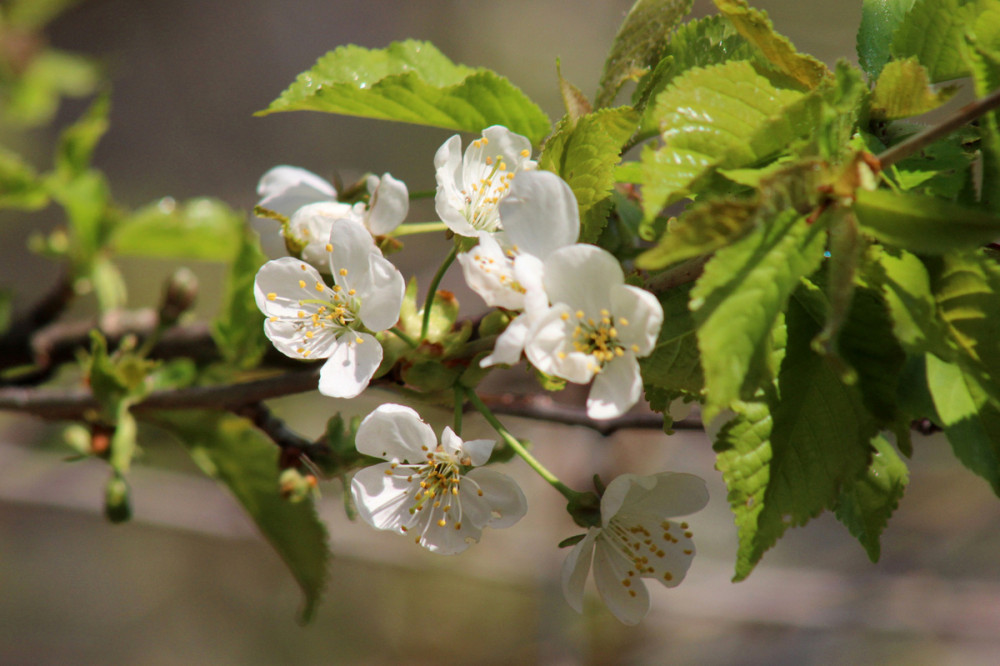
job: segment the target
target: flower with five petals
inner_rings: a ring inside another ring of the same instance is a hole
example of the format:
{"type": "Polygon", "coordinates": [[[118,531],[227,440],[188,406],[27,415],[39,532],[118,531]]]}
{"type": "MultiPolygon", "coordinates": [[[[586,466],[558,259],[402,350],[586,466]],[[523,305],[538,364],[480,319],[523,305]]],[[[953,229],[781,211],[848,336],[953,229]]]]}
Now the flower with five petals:
{"type": "Polygon", "coordinates": [[[265,333],[279,351],[293,358],[308,359],[328,358],[320,372],[319,391],[325,395],[344,398],[355,397],[365,389],[382,359],[382,348],[372,333],[385,330],[395,325],[398,320],[404,293],[404,282],[401,274],[380,252],[368,231],[356,219],[344,218],[333,222],[325,251],[334,286],[330,287],[315,268],[296,258],[286,257],[267,262],[256,274],[254,290],[256,304],[265,315],[265,333]]]}
{"type": "Polygon", "coordinates": [[[601,499],[601,527],[591,527],[582,540],[576,544],[564,562],[561,579],[564,596],[571,607],[582,613],[584,585],[592,562],[595,581],[599,594],[616,618],[628,625],[635,625],[648,613],[651,599],[642,578],[654,579],[668,587],[675,587],[683,580],[696,552],[688,523],[669,520],[702,510],[708,501],[708,492],[703,479],[690,474],[665,472],[649,476],[626,474],[615,478],[607,487],[601,499]]]}
{"type": "Polygon", "coordinates": [[[506,475],[480,466],[487,462],[495,444],[492,440],[463,441],[448,426],[444,429],[439,443],[432,429],[409,407],[385,403],[367,416],[360,425],[355,440],[358,451],[387,461],[363,469],[356,473],[351,484],[351,491],[360,516],[374,527],[411,536],[415,542],[433,552],[443,554],[456,554],[478,542],[484,527],[503,528],[515,524],[526,512],[526,500],[518,485],[506,475]]]}

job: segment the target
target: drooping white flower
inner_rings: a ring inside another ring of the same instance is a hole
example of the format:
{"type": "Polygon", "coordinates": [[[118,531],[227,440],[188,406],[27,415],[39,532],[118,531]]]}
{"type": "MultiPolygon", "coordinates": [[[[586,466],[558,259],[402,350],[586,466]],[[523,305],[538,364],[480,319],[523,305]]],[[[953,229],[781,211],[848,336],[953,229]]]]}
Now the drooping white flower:
{"type": "Polygon", "coordinates": [[[649,476],[621,475],[609,484],[601,500],[601,526],[590,528],[582,541],[575,545],[563,565],[561,578],[564,595],[569,605],[578,612],[582,612],[584,586],[592,561],[595,582],[599,593],[611,612],[623,623],[634,626],[645,617],[650,607],[649,593],[642,578],[651,578],[668,587],[675,587],[683,580],[696,552],[688,523],[668,520],[700,511],[708,503],[708,493],[704,480],[690,474],[666,472],[649,476]]]}
{"type": "Polygon", "coordinates": [[[369,203],[363,210],[363,220],[365,225],[374,237],[389,234],[399,226],[405,219],[409,210],[409,195],[407,186],[387,172],[380,177],[373,175],[368,176],[366,184],[370,196],[369,203]]]}
{"type": "Polygon", "coordinates": [[[531,145],[528,139],[501,126],[491,126],[483,131],[482,138],[473,141],[462,154],[460,135],[454,135],[441,146],[435,155],[437,190],[435,201],[436,213],[455,234],[474,238],[482,232],[494,232],[500,228],[498,205],[508,193],[512,181],[518,173],[534,167],[536,163],[530,160],[531,145]]]}
{"type": "Polygon", "coordinates": [[[542,372],[581,384],[594,380],[587,402],[587,415],[596,420],[619,417],[638,401],[642,388],[638,359],[652,353],[663,319],[663,310],[657,299],[647,291],[624,283],[624,276],[620,265],[612,254],[596,246],[577,244],[555,250],[544,263],[543,282],[551,307],[536,317],[529,332],[525,353],[533,365],[542,372]]]}
{"type": "Polygon", "coordinates": [[[360,516],[374,527],[412,536],[415,542],[433,552],[444,554],[455,554],[478,542],[484,527],[503,528],[515,524],[526,512],[526,500],[518,485],[507,476],[487,468],[478,467],[487,461],[495,444],[493,440],[473,440],[464,442],[448,427],[443,430],[440,445],[431,427],[419,418],[415,411],[402,405],[384,404],[367,416],[358,429],[355,442],[359,452],[388,460],[358,471],[352,480],[351,491],[360,516]]]}
{"type": "Polygon", "coordinates": [[[393,327],[398,320],[404,292],[404,279],[395,267],[383,257],[368,231],[356,219],[344,218],[332,223],[329,241],[325,248],[328,263],[335,285],[330,288],[315,268],[296,258],[286,257],[268,262],[259,270],[255,279],[254,293],[257,306],[267,317],[264,324],[265,333],[279,351],[293,358],[307,359],[328,358],[320,372],[319,391],[325,395],[344,398],[355,397],[364,390],[382,359],[382,347],[372,334],[393,327]]]}
{"type": "Polygon", "coordinates": [[[305,169],[286,165],[281,165],[271,169],[263,175],[258,184],[257,193],[261,198],[258,205],[290,218],[301,206],[322,201],[336,201],[337,191],[328,181],[305,169]]]}
{"type": "Polygon", "coordinates": [[[499,205],[499,216],[503,230],[492,234],[481,233],[478,245],[457,256],[467,283],[491,306],[517,310],[525,308],[525,294],[529,287],[541,280],[540,263],[523,258],[530,256],[542,261],[556,249],[575,243],[579,235],[580,223],[577,201],[569,185],[556,174],[546,171],[528,171],[513,180],[508,194],[499,205]],[[515,264],[519,261],[531,265],[516,269],[515,264]]]}
{"type": "Polygon", "coordinates": [[[307,204],[299,208],[291,215],[288,225],[282,228],[282,232],[291,253],[298,249],[298,255],[305,261],[323,272],[329,272],[329,252],[326,250],[334,222],[341,219],[353,219],[360,222],[360,216],[355,213],[354,209],[350,204],[334,201],[325,201],[307,204]]]}

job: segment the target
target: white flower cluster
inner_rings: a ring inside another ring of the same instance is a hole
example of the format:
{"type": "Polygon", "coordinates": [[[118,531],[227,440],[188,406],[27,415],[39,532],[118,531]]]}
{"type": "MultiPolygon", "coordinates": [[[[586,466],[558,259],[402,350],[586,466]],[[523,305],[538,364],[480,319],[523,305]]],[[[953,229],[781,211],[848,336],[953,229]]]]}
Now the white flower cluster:
{"type": "MultiPolygon", "coordinates": [[[[652,353],[664,316],[658,300],[645,290],[627,284],[618,259],[598,246],[578,243],[581,222],[574,192],[557,174],[537,169],[528,139],[499,126],[488,128],[464,150],[457,134],[444,143],[434,157],[437,185],[435,209],[444,226],[463,239],[457,259],[468,284],[487,304],[516,314],[481,365],[515,364],[524,355],[540,372],[579,384],[592,382],[586,413],[595,420],[621,416],[639,400],[642,387],[638,359],[652,353]]],[[[320,372],[319,391],[328,396],[351,399],[364,391],[384,358],[379,336],[397,329],[404,293],[404,277],[381,253],[374,238],[392,233],[408,215],[409,195],[406,185],[387,174],[367,178],[368,203],[338,202],[335,186],[305,169],[281,165],[265,174],[258,185],[259,205],[288,219],[281,229],[292,256],[267,262],[256,275],[254,293],[267,336],[284,355],[305,360],[327,359],[320,372]]],[[[479,541],[484,527],[502,528],[515,524],[526,512],[526,499],[514,480],[485,466],[496,443],[491,440],[464,441],[449,427],[439,437],[411,408],[386,403],[364,418],[354,439],[358,452],[386,460],[355,473],[350,489],[360,516],[375,528],[403,533],[433,553],[454,554],[479,541]]],[[[687,526],[667,519],[700,510],[708,500],[703,481],[687,474],[625,475],[611,482],[601,500],[601,526],[591,528],[572,550],[563,569],[563,588],[569,603],[579,611],[591,560],[599,593],[619,620],[634,625],[648,612],[649,596],[640,579],[651,577],[670,587],[682,580],[695,552],[687,526]]]]}

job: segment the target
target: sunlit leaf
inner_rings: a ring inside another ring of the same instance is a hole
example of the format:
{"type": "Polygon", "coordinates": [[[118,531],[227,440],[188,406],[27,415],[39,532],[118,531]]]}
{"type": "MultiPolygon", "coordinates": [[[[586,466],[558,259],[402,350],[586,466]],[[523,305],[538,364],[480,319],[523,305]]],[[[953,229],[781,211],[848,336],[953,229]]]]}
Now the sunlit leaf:
{"type": "Polygon", "coordinates": [[[890,51],[893,56],[900,59],[913,57],[926,68],[932,83],[968,76],[969,70],[962,53],[961,39],[978,11],[975,3],[967,3],[963,0],[917,0],[901,22],[892,39],[890,51]]]}
{"type": "Polygon", "coordinates": [[[257,272],[268,259],[260,247],[260,242],[256,233],[245,228],[238,240],[235,256],[226,283],[222,306],[211,328],[212,337],[224,360],[238,368],[249,368],[257,365],[270,345],[263,331],[263,317],[256,305],[253,294],[254,280],[257,272]]]}
{"type": "Polygon", "coordinates": [[[697,334],[704,372],[709,410],[726,407],[744,393],[744,383],[756,356],[765,346],[775,322],[801,278],[813,272],[821,262],[826,235],[819,225],[808,225],[792,210],[777,217],[740,240],[718,251],[708,263],[691,294],[691,308],[699,328],[697,334]]]}
{"type": "Polygon", "coordinates": [[[863,230],[883,242],[916,252],[927,254],[939,254],[958,249],[969,249],[1000,238],[1000,218],[941,199],[913,193],[897,193],[887,190],[858,190],[854,210],[863,230]]]}
{"type": "Polygon", "coordinates": [[[883,68],[875,86],[871,111],[872,117],[878,120],[890,120],[910,117],[928,112],[947,102],[957,91],[957,87],[951,86],[936,90],[931,89],[927,70],[914,57],[890,62],[883,68]]]}
{"type": "Polygon", "coordinates": [[[539,163],[540,167],[558,173],[572,188],[578,203],[581,219],[580,242],[595,242],[606,224],[611,205],[611,192],[615,182],[614,170],[619,161],[622,147],[635,130],[638,116],[629,106],[612,109],[604,109],[579,117],[575,123],[563,122],[545,144],[539,163]]]}
{"type": "Polygon", "coordinates": [[[811,56],[799,53],[787,38],[777,33],[765,12],[749,7],[745,0],[714,0],[718,9],[750,43],[754,44],[776,68],[810,89],[817,87],[821,81],[831,76],[831,72],[822,62],[811,56]]]}
{"type": "Polygon", "coordinates": [[[861,66],[872,80],[877,79],[882,69],[890,59],[890,47],[893,36],[906,14],[913,5],[914,0],[863,0],[861,21],[857,36],[857,52],[861,66]]]}
{"type": "Polygon", "coordinates": [[[622,85],[628,80],[637,80],[659,60],[670,32],[675,25],[690,11],[692,0],[637,0],[622,23],[616,36],[604,67],[595,99],[595,107],[600,108],[612,105],[622,85]]]}
{"type": "Polygon", "coordinates": [[[537,145],[548,132],[551,125],[542,110],[506,79],[488,70],[471,68],[453,63],[430,43],[408,40],[394,43],[384,49],[371,50],[352,45],[340,47],[320,58],[313,67],[300,75],[261,115],[282,111],[309,110],[426,125],[461,131],[476,132],[495,124],[503,125],[512,131],[527,136],[537,145]]]}

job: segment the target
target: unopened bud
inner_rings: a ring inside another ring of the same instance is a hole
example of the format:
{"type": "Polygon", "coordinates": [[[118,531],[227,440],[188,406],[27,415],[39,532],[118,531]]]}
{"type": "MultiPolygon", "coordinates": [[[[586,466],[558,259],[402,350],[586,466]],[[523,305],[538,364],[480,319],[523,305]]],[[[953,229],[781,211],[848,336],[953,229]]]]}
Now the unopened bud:
{"type": "Polygon", "coordinates": [[[315,476],[311,474],[307,474],[303,475],[300,471],[294,468],[284,469],[279,478],[279,486],[281,494],[283,497],[294,503],[299,502],[307,498],[317,487],[317,481],[315,476]]]}
{"type": "Polygon", "coordinates": [[[196,299],[198,290],[198,281],[194,273],[186,267],[181,267],[172,274],[165,285],[159,313],[160,323],[164,326],[171,326],[176,323],[182,314],[191,308],[196,299]]]}

